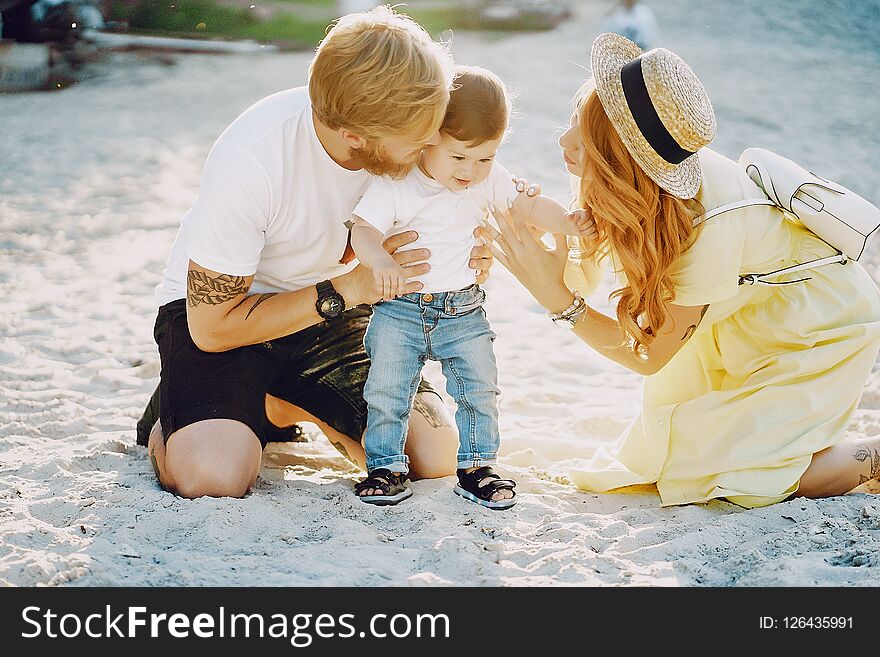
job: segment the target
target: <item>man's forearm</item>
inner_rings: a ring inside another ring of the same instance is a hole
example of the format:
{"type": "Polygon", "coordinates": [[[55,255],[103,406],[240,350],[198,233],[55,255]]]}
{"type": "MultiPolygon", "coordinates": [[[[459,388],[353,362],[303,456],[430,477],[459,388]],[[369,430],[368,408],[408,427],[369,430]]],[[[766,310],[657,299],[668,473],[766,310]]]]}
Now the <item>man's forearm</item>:
{"type": "MultiPolygon", "coordinates": [[[[323,321],[316,309],[317,291],[313,285],[297,291],[277,293],[248,294],[253,278],[229,275],[207,270],[190,260],[187,289],[187,311],[190,333],[197,346],[205,351],[216,352],[275,339],[298,331],[323,321]]],[[[346,308],[375,302],[382,297],[377,290],[372,275],[367,268],[359,266],[351,271],[330,280],[336,290],[344,298],[346,308]]],[[[393,255],[392,260],[405,268],[407,278],[418,276],[430,270],[426,261],[431,255],[426,249],[415,249],[397,252],[399,248],[413,242],[418,236],[411,230],[388,237],[382,248],[393,255]]],[[[409,281],[407,291],[416,292],[421,285],[416,281],[409,281]]]]}
{"type": "MultiPolygon", "coordinates": [[[[238,298],[227,298],[222,296],[200,297],[189,290],[187,307],[191,334],[199,349],[210,352],[225,351],[242,346],[269,341],[298,331],[323,321],[316,309],[317,293],[314,285],[300,290],[276,293],[238,294],[238,298]],[[229,309],[218,314],[213,313],[208,317],[203,315],[205,308],[199,309],[200,304],[218,304],[229,302],[229,309]]],[[[354,290],[347,284],[348,276],[333,279],[334,286],[346,301],[346,308],[360,303],[354,297],[354,290]]]]}

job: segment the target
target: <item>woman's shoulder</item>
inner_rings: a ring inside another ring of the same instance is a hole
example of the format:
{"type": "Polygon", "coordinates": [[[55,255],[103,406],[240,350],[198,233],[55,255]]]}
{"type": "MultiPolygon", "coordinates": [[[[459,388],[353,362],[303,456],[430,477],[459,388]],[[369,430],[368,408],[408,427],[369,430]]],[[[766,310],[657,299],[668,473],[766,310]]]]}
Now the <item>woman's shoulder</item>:
{"type": "Polygon", "coordinates": [[[732,202],[749,198],[763,198],[763,194],[738,163],[708,148],[702,148],[699,153],[700,162],[702,173],[702,183],[696,198],[703,206],[707,210],[732,202]]]}
{"type": "MultiPolygon", "coordinates": [[[[676,265],[675,275],[678,303],[685,305],[697,305],[721,301],[736,294],[739,272],[748,250],[747,245],[754,245],[770,234],[769,230],[782,224],[775,208],[762,205],[720,214],[704,222],[691,247],[683,253],[676,265]]],[[[752,198],[764,198],[763,194],[738,164],[714,151],[704,148],[699,152],[703,179],[697,198],[705,211],[736,201],[752,198]]]]}
{"type": "MultiPolygon", "coordinates": [[[[703,177],[700,189],[696,197],[705,212],[727,204],[749,199],[767,199],[766,195],[748,175],[740,164],[712,150],[705,148],[700,151],[700,160],[703,177]]],[[[754,230],[764,234],[770,227],[780,225],[780,210],[774,206],[762,205],[752,205],[741,210],[722,213],[704,222],[704,229],[745,231],[754,230]]]]}
{"type": "MultiPolygon", "coordinates": [[[[752,183],[737,163],[722,155],[707,148],[702,148],[699,153],[702,176],[701,186],[696,198],[705,212],[729,203],[747,198],[748,190],[747,183],[752,183]]],[[[701,235],[706,232],[721,232],[729,230],[732,219],[736,218],[737,213],[729,212],[720,214],[702,223],[701,235]]],[[[694,246],[706,241],[698,238],[694,246]]],[[[696,249],[692,256],[701,249],[696,249]]],[[[742,222],[732,222],[735,225],[742,222]]]]}

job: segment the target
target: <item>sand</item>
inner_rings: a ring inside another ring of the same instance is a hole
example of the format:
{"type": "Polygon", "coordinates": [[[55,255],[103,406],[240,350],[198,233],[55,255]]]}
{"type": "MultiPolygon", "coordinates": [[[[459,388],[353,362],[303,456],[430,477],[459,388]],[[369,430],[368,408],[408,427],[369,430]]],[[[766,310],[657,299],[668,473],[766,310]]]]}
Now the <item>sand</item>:
{"type": "MultiPolygon", "coordinates": [[[[444,586],[448,585],[873,586],[880,584],[880,498],[865,492],[824,500],[796,500],[748,511],[725,501],[662,509],[652,487],[598,496],[571,487],[565,473],[580,445],[615,438],[638,412],[641,379],[597,355],[548,322],[540,308],[500,265],[487,283],[487,313],[496,331],[501,389],[502,469],[519,481],[520,502],[511,512],[492,513],[452,495],[453,478],[415,482],[413,498],[395,508],[371,508],[354,499],[351,488],[358,475],[310,424],[308,443],[269,446],[256,487],[244,499],[181,499],[158,488],[145,449],[135,444],[134,425],[157,382],[160,361],[151,334],[155,310],[152,291],[161,273],[180,219],[195,194],[206,152],[224,127],[250,104],[268,93],[304,83],[310,54],[148,57],[114,54],[83,83],[55,93],[0,96],[0,481],[0,583],[13,586],[182,585],[444,586]]],[[[690,31],[678,15],[700,3],[676,0],[657,9],[671,46],[691,61],[716,103],[721,125],[717,149],[735,158],[745,146],[790,147],[785,151],[877,201],[874,171],[880,136],[872,120],[880,111],[876,95],[866,97],[852,79],[876,74],[877,52],[841,50],[836,59],[813,58],[783,42],[767,46],[759,62],[747,61],[750,37],[707,21],[708,9],[689,16],[701,29],[690,31]],[[823,76],[826,93],[819,102],[792,75],[804,65],[823,76]],[[820,133],[816,140],[791,141],[793,123],[820,133]],[[845,76],[832,64],[845,61],[845,76]]],[[[569,188],[553,141],[568,118],[568,100],[582,79],[588,45],[607,2],[579,3],[575,20],[551,33],[514,35],[456,34],[456,60],[492,68],[519,91],[517,120],[502,158],[507,167],[544,185],[545,191],[564,200],[569,188]]],[[[880,433],[880,375],[875,368],[849,430],[855,436],[880,433]]],[[[876,273],[876,254],[867,264],[876,273]]]]}

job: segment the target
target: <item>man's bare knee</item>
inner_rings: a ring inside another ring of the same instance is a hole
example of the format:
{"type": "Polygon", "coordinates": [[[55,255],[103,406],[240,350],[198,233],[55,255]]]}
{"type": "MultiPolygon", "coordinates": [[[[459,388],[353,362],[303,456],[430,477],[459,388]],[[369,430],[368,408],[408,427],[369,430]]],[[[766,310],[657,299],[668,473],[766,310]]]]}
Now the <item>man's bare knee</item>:
{"type": "Polygon", "coordinates": [[[161,425],[158,419],[152,429],[149,436],[147,448],[150,461],[159,483],[162,488],[169,492],[175,492],[175,487],[174,482],[170,475],[165,468],[165,442],[162,433],[161,425]]]}
{"type": "Polygon", "coordinates": [[[253,482],[249,476],[230,476],[230,473],[220,473],[203,471],[190,473],[187,477],[178,481],[176,485],[176,494],[186,498],[193,499],[204,496],[213,497],[243,497],[251,487],[253,482]]]}
{"type": "Polygon", "coordinates": [[[219,467],[216,462],[198,463],[189,463],[185,473],[181,473],[179,468],[175,475],[175,492],[180,496],[192,499],[205,496],[214,497],[243,497],[249,490],[255,481],[259,467],[259,461],[255,469],[249,461],[229,462],[219,467]]]}
{"type": "Polygon", "coordinates": [[[205,496],[218,497],[243,497],[255,481],[259,471],[261,456],[260,442],[252,431],[244,424],[233,420],[206,420],[187,426],[171,435],[166,444],[164,470],[168,479],[174,482],[174,491],[183,497],[192,498],[205,496]]]}
{"type": "Polygon", "coordinates": [[[405,450],[410,460],[410,475],[412,479],[434,478],[447,476],[455,473],[456,453],[458,446],[458,434],[453,421],[441,398],[434,392],[424,392],[416,395],[410,419],[409,432],[405,450]]]}
{"type": "Polygon", "coordinates": [[[427,479],[446,477],[454,474],[455,466],[454,458],[451,463],[447,460],[440,462],[428,462],[410,461],[409,477],[414,480],[427,479]]]}

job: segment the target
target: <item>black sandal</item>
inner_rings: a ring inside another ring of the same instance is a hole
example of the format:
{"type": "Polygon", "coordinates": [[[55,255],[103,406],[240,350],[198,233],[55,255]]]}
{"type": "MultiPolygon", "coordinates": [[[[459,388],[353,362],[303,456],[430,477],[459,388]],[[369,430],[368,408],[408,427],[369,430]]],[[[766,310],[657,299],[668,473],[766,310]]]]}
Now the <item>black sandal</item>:
{"type": "Polygon", "coordinates": [[[457,469],[458,482],[453,489],[456,494],[469,500],[486,507],[495,510],[507,509],[516,504],[515,481],[508,479],[503,479],[489,466],[483,466],[469,473],[464,469],[457,469]],[[501,490],[509,490],[513,493],[511,498],[498,500],[491,500],[493,494],[501,490]],[[487,478],[491,478],[489,482],[480,487],[480,482],[487,478]]]}
{"type": "Polygon", "coordinates": [[[406,474],[393,473],[385,468],[378,468],[369,472],[365,479],[355,484],[354,489],[359,499],[364,502],[381,506],[396,504],[413,495],[409,480],[406,474]],[[371,488],[381,490],[383,494],[360,495],[361,491],[371,488]]]}

